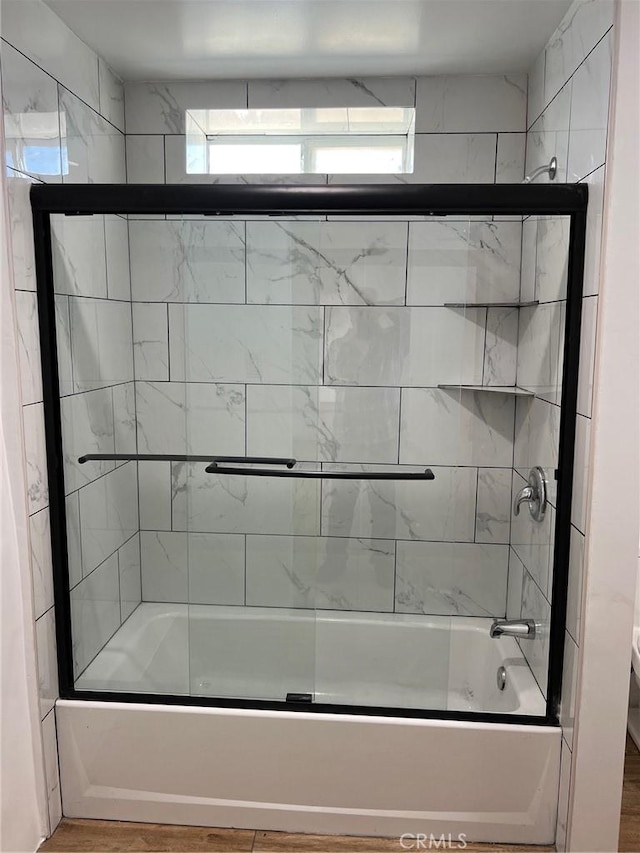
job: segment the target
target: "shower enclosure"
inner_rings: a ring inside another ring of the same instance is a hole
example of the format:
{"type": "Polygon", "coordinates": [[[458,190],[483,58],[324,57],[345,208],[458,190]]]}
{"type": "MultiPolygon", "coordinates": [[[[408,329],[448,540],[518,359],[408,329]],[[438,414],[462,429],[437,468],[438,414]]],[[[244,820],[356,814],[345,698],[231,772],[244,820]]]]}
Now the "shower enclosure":
{"type": "Polygon", "coordinates": [[[44,379],[60,686],[62,699],[96,702],[293,712],[306,720],[320,713],[557,727],[567,590],[587,188],[583,185],[399,185],[347,186],[36,186],[32,189],[44,379]]]}

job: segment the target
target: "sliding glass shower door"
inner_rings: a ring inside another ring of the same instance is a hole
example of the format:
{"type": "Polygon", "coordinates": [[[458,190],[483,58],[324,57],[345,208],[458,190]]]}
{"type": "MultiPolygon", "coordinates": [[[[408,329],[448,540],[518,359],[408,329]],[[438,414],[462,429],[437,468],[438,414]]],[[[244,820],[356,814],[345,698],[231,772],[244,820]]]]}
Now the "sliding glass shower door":
{"type": "Polygon", "coordinates": [[[62,498],[67,533],[55,583],[65,585],[59,637],[70,641],[68,675],[72,691],[303,707],[539,717],[547,714],[554,602],[567,567],[555,561],[558,494],[565,352],[570,223],[568,216],[340,214],[267,215],[138,214],[53,215],[52,219],[52,302],[55,312],[57,401],[50,399],[53,426],[59,404],[63,478],[50,466],[53,488],[62,498]]]}

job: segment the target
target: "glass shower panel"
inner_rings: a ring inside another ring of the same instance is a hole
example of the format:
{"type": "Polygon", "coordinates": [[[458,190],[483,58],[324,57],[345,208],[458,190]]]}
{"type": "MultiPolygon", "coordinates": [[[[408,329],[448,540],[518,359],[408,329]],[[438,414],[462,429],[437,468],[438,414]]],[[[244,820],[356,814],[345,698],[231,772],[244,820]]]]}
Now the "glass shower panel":
{"type": "Polygon", "coordinates": [[[74,675],[77,689],[355,706],[544,715],[547,683],[569,228],[569,218],[261,216],[96,216],[52,216],[53,251],[74,675]],[[516,513],[512,504],[536,466],[542,468],[549,502],[539,521],[524,502],[516,513]],[[493,621],[533,622],[534,637],[490,637],[493,621]]]}

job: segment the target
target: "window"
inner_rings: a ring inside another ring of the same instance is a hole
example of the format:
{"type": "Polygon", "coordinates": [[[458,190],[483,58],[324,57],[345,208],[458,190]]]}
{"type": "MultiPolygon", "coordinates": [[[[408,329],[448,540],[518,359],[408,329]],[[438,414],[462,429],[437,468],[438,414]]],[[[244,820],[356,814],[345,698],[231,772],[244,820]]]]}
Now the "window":
{"type": "Polygon", "coordinates": [[[414,108],[375,107],[369,108],[266,109],[244,110],[187,110],[187,174],[301,174],[305,173],[358,174],[400,174],[413,172],[414,108]]]}

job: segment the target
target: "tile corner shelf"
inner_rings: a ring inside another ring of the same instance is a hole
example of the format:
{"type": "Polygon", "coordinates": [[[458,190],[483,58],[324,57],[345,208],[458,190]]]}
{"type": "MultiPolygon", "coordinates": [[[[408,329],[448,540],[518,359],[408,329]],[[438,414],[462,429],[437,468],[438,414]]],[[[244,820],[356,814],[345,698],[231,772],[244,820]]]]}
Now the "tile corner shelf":
{"type": "Polygon", "coordinates": [[[438,388],[443,390],[498,393],[524,397],[535,397],[534,393],[525,389],[515,386],[494,386],[472,385],[463,385],[439,384],[438,388]]]}
{"type": "Polygon", "coordinates": [[[534,301],[526,301],[522,302],[512,301],[484,302],[458,302],[444,303],[444,308],[521,308],[538,306],[539,302],[536,300],[534,301]]]}

